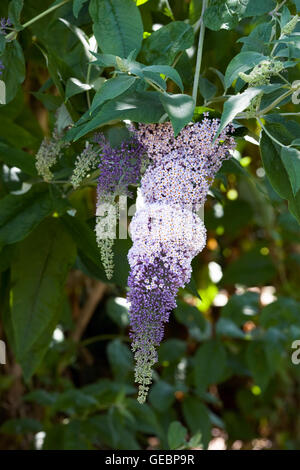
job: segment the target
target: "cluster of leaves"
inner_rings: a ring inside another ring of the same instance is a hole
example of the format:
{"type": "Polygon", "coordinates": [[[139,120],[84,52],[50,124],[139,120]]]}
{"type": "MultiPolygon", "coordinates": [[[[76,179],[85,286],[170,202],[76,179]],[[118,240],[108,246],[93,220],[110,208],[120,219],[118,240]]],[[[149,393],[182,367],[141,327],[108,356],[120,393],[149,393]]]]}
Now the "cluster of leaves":
{"type": "Polygon", "coordinates": [[[102,448],[133,449],[150,447],[173,448],[207,447],[213,427],[227,432],[229,445],[240,439],[246,444],[258,437],[268,437],[279,448],[300,448],[300,425],[294,418],[300,377],[298,368],[290,362],[292,341],[300,338],[300,300],[297,284],[299,265],[300,176],[298,87],[300,22],[291,31],[291,22],[300,8],[299,2],[245,1],[210,0],[201,23],[202,1],[67,0],[63,1],[9,0],[0,2],[0,17],[10,17],[13,29],[0,37],[0,59],[5,67],[1,76],[6,88],[5,104],[0,105],[0,293],[1,331],[8,346],[8,364],[0,369],[0,391],[5,405],[0,410],[2,448],[38,446],[39,432],[44,432],[43,449],[102,448]],[[131,241],[117,239],[115,257],[116,272],[81,341],[73,341],[79,314],[90,301],[86,280],[106,283],[93,231],[95,208],[95,179],[90,179],[74,191],[69,181],[76,157],[93,131],[101,127],[113,146],[128,136],[123,120],[148,123],[170,120],[176,133],[192,119],[201,120],[204,111],[221,118],[221,127],[234,120],[238,145],[234,159],[223,166],[208,201],[205,219],[208,230],[208,248],[195,262],[193,283],[180,293],[180,300],[159,352],[160,365],[155,374],[148,404],[141,406],[135,400],[132,354],[128,345],[128,312],[124,303],[128,271],[127,254],[131,241]],[[43,136],[54,125],[60,130],[68,128],[67,138],[71,143],[53,169],[54,179],[46,184],[36,172],[35,157],[43,136]],[[205,24],[206,28],[197,104],[192,97],[198,32],[205,24]],[[279,63],[282,70],[261,76],[259,65],[279,63]],[[216,263],[224,273],[217,282],[208,273],[216,263]],[[276,297],[266,302],[263,295],[269,288],[276,297]],[[242,79],[251,75],[262,79],[260,84],[242,79]],[[17,376],[15,360],[22,366],[23,379],[17,376]],[[218,297],[229,300],[218,307],[218,297]]]}

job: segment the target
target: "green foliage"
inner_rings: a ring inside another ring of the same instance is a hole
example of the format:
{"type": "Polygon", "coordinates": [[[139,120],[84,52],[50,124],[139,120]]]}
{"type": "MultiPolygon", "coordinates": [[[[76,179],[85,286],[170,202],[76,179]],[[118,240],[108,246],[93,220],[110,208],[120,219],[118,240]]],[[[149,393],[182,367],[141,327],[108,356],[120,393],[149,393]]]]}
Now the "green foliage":
{"type": "Polygon", "coordinates": [[[1,417],[0,448],[33,449],[40,445],[44,449],[176,449],[207,448],[213,436],[223,436],[229,449],[237,440],[246,449],[263,442],[277,449],[300,449],[300,429],[296,414],[300,379],[299,366],[291,362],[293,341],[300,339],[299,253],[300,235],[300,207],[299,26],[293,15],[300,10],[300,1],[278,2],[274,0],[210,0],[201,23],[201,0],[159,2],[155,0],[75,0],[67,2],[4,0],[0,4],[0,18],[10,18],[13,24],[0,38],[1,84],[0,126],[0,333],[8,348],[8,362],[0,372],[1,417]],[[133,354],[130,348],[127,288],[129,239],[116,239],[114,255],[116,270],[110,284],[106,279],[95,238],[95,190],[99,169],[91,173],[76,190],[70,183],[75,161],[95,131],[103,132],[114,147],[130,135],[124,122],[143,123],[172,122],[175,136],[188,123],[202,120],[205,112],[220,119],[219,132],[233,122],[237,147],[233,158],[225,163],[219,172],[206,203],[207,248],[194,261],[191,283],[179,292],[177,305],[166,328],[165,338],[160,347],[148,404],[137,404],[133,372],[133,354]],[[45,184],[37,173],[35,156],[44,136],[50,136],[55,125],[70,144],[53,167],[53,181],[45,184]],[[205,26],[202,61],[197,63],[199,34],[205,26]],[[40,432],[46,433],[44,442],[39,444],[40,432]],[[198,65],[200,72],[199,80],[194,76],[198,65]]]}
{"type": "Polygon", "coordinates": [[[116,55],[120,57],[127,57],[133,50],[137,54],[141,46],[143,31],[143,26],[138,8],[134,4],[132,0],[91,0],[89,10],[93,23],[93,30],[97,41],[103,53],[116,55]]]}
{"type": "Polygon", "coordinates": [[[12,265],[12,300],[13,304],[11,313],[14,333],[15,354],[22,366],[25,378],[29,379],[42,359],[48,347],[53,330],[58,323],[61,312],[64,283],[68,272],[74,261],[75,249],[70,237],[63,229],[60,221],[53,219],[48,219],[21,243],[17,247],[12,265]]]}

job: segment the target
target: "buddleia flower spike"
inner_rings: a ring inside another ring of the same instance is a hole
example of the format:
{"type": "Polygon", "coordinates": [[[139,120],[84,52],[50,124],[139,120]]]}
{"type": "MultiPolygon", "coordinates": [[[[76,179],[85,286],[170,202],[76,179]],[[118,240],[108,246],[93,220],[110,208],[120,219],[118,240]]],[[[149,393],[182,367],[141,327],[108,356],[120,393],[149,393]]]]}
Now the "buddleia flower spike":
{"type": "Polygon", "coordinates": [[[227,135],[232,129],[228,126],[212,144],[220,122],[216,120],[209,120],[206,115],[202,122],[184,128],[175,139],[171,123],[144,125],[140,125],[137,131],[137,136],[143,146],[147,149],[150,163],[141,181],[141,192],[144,204],[138,209],[130,225],[130,229],[133,245],[128,254],[129,263],[131,268],[128,281],[129,291],[128,295],[132,345],[136,361],[135,379],[139,386],[138,400],[141,404],[145,401],[152,378],[152,367],[157,361],[157,349],[163,337],[165,324],[168,320],[171,312],[176,306],[176,296],[179,288],[184,286],[189,282],[192,270],[191,261],[204,248],[206,241],[206,229],[196,210],[204,203],[211,183],[223,160],[230,157],[230,152],[235,146],[233,138],[227,135]]]}
{"type": "Polygon", "coordinates": [[[95,228],[97,241],[100,251],[102,262],[108,279],[112,278],[114,269],[113,254],[113,250],[114,240],[116,236],[116,227],[119,214],[117,202],[116,198],[122,196],[131,197],[132,195],[129,189],[130,185],[137,185],[140,181],[144,158],[145,150],[141,143],[132,135],[129,140],[122,142],[120,146],[116,147],[112,147],[103,134],[95,135],[95,140],[99,146],[99,154],[100,162],[98,166],[100,172],[98,180],[97,192],[96,226],[95,228]]]}

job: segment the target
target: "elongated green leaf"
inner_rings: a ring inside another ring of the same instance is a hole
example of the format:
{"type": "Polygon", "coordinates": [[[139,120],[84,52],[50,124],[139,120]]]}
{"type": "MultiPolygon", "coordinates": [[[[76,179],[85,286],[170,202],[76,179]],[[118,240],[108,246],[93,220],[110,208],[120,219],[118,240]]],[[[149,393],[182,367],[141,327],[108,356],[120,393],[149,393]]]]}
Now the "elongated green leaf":
{"type": "Polygon", "coordinates": [[[71,97],[86,91],[91,90],[92,86],[86,83],[82,83],[81,81],[76,78],[73,77],[68,79],[66,86],[65,95],[66,99],[68,99],[71,97]]]}
{"type": "Polygon", "coordinates": [[[134,50],[138,53],[140,49],[143,37],[143,26],[140,13],[138,8],[132,0],[91,0],[89,8],[90,14],[94,23],[93,28],[95,37],[102,52],[106,54],[113,54],[125,58],[134,50]]]}
{"type": "Polygon", "coordinates": [[[67,134],[67,138],[77,140],[81,137],[103,125],[107,124],[112,121],[127,119],[137,122],[147,123],[158,122],[161,117],[164,113],[164,110],[159,99],[160,92],[136,92],[135,93],[114,99],[104,104],[97,115],[88,123],[83,125],[78,128],[71,129],[67,134]]]}
{"type": "Polygon", "coordinates": [[[78,16],[83,6],[88,0],[73,0],[73,13],[76,18],[78,18],[78,16]]]}
{"type": "Polygon", "coordinates": [[[182,94],[173,94],[175,95],[167,94],[161,94],[160,99],[162,103],[164,108],[170,119],[173,127],[175,136],[177,136],[184,126],[188,124],[192,119],[195,107],[194,99],[190,96],[182,94]]]}
{"type": "Polygon", "coordinates": [[[15,123],[10,119],[0,115],[0,134],[2,139],[13,146],[18,148],[29,147],[36,147],[38,140],[29,132],[22,126],[15,123]]]}
{"type": "Polygon", "coordinates": [[[67,214],[66,214],[61,217],[61,220],[67,229],[69,233],[72,237],[78,248],[78,250],[88,257],[91,261],[97,265],[99,272],[102,272],[102,279],[106,279],[100,260],[100,253],[96,241],[95,233],[85,222],[81,220],[77,217],[73,217],[67,214]]]}
{"type": "Polygon", "coordinates": [[[276,362],[271,368],[267,357],[265,344],[261,341],[254,341],[249,344],[247,349],[246,356],[247,363],[252,374],[255,382],[260,388],[264,391],[270,380],[273,374],[276,367],[276,362]]]}
{"type": "Polygon", "coordinates": [[[32,96],[33,94],[38,100],[42,102],[45,107],[50,111],[56,111],[58,107],[62,105],[63,101],[61,96],[55,96],[48,93],[36,92],[32,92],[32,96]]]}
{"type": "Polygon", "coordinates": [[[203,99],[208,100],[214,96],[215,96],[217,89],[217,87],[212,83],[210,81],[203,77],[200,77],[199,80],[199,88],[201,95],[205,98],[203,99]]]}
{"type": "Polygon", "coordinates": [[[146,63],[153,64],[166,64],[171,65],[179,52],[186,50],[193,45],[194,39],[194,32],[192,27],[183,21],[174,21],[151,34],[151,36],[146,39],[143,45],[142,53],[146,63]]]}
{"type": "Polygon", "coordinates": [[[37,174],[35,163],[35,158],[30,154],[19,149],[17,149],[0,142],[0,160],[1,160],[11,167],[15,166],[21,169],[25,173],[31,176],[36,176],[37,174]]]}
{"type": "Polygon", "coordinates": [[[263,2],[260,0],[248,0],[247,6],[245,11],[243,15],[244,17],[257,16],[270,12],[276,7],[276,1],[274,0],[264,0],[263,2]]]}
{"type": "Polygon", "coordinates": [[[183,89],[183,84],[181,78],[179,74],[175,69],[170,66],[166,65],[151,65],[153,66],[148,66],[143,68],[143,72],[146,71],[150,71],[165,75],[168,78],[172,79],[182,91],[183,89]]]}
{"type": "Polygon", "coordinates": [[[234,28],[242,17],[245,11],[247,2],[240,0],[211,0],[208,7],[205,12],[204,19],[205,25],[212,30],[217,31],[220,29],[225,29],[229,30],[234,28]]]}
{"type": "Polygon", "coordinates": [[[281,151],[281,159],[289,177],[290,183],[293,191],[294,197],[300,189],[300,151],[294,148],[283,147],[281,151]]]}
{"type": "Polygon", "coordinates": [[[188,396],[183,402],[183,415],[191,433],[201,433],[202,438],[201,441],[206,448],[210,439],[211,431],[211,423],[208,408],[197,398],[192,396],[188,396]]]}
{"type": "Polygon", "coordinates": [[[208,385],[215,384],[222,380],[225,371],[226,365],[226,351],[224,347],[220,341],[216,340],[212,340],[203,344],[198,350],[195,357],[195,380],[196,386],[199,392],[204,392],[208,385]]]}
{"type": "Polygon", "coordinates": [[[8,16],[14,26],[18,28],[20,25],[20,19],[21,13],[23,8],[24,0],[11,0],[9,4],[8,11],[8,16]]]}
{"type": "Polygon", "coordinates": [[[116,77],[106,81],[103,85],[97,92],[94,98],[90,109],[90,113],[95,109],[100,106],[106,101],[113,99],[120,95],[129,89],[133,84],[136,80],[136,78],[131,76],[125,75],[119,75],[116,77]]]}
{"type": "Polygon", "coordinates": [[[280,149],[263,131],[260,145],[261,155],[265,171],[275,191],[283,198],[289,200],[289,208],[292,213],[300,223],[300,192],[298,192],[295,197],[293,191],[289,177],[280,155],[280,149]]]}
{"type": "Polygon", "coordinates": [[[56,322],[61,308],[65,282],[68,271],[75,258],[75,249],[72,240],[58,219],[50,218],[45,221],[25,240],[17,246],[12,266],[12,317],[16,347],[17,358],[26,372],[27,380],[43,357],[45,350],[41,345],[48,346],[56,322]],[[24,357],[30,357],[31,352],[39,356],[30,362],[30,368],[24,357]]]}
{"type": "Polygon", "coordinates": [[[226,70],[225,77],[225,85],[227,89],[237,77],[238,78],[240,72],[245,72],[249,70],[263,60],[268,59],[264,55],[257,52],[251,51],[245,51],[247,52],[242,52],[236,55],[231,61],[228,66],[226,70]]]}
{"type": "Polygon", "coordinates": [[[257,87],[251,87],[246,89],[243,93],[231,96],[225,103],[218,131],[215,137],[216,138],[223,129],[241,112],[248,108],[251,103],[252,99],[257,96],[261,93],[270,93],[282,86],[279,84],[272,84],[270,85],[265,85],[257,87]]]}
{"type": "Polygon", "coordinates": [[[269,255],[262,255],[259,250],[260,249],[255,248],[243,254],[236,260],[229,264],[225,270],[222,280],[222,285],[233,284],[237,284],[237,283],[248,286],[262,285],[272,280],[276,274],[276,270],[271,258],[269,255]]]}
{"type": "Polygon", "coordinates": [[[35,186],[25,194],[21,195],[8,195],[0,200],[0,245],[11,244],[21,240],[27,236],[40,222],[54,210],[53,203],[48,191],[46,191],[44,187],[35,186]]]}
{"type": "Polygon", "coordinates": [[[16,95],[20,85],[25,79],[25,62],[22,48],[16,39],[14,41],[7,43],[5,50],[2,56],[1,55],[1,60],[5,68],[4,69],[1,78],[4,82],[6,86],[6,104],[13,100],[16,95]]]}
{"type": "Polygon", "coordinates": [[[185,443],[185,438],[187,434],[187,429],[178,421],[173,421],[170,425],[168,429],[168,443],[171,450],[173,450],[177,449],[185,443]]]}
{"type": "Polygon", "coordinates": [[[253,98],[261,93],[261,89],[258,87],[250,88],[246,89],[243,93],[232,96],[225,102],[221,119],[219,128],[216,137],[217,137],[222,130],[234,119],[237,114],[245,110],[250,105],[253,98]]]}
{"type": "Polygon", "coordinates": [[[114,375],[119,382],[124,382],[128,377],[131,372],[132,374],[133,366],[133,357],[131,352],[127,345],[123,344],[118,338],[108,344],[107,351],[108,359],[112,370],[114,375]]]}

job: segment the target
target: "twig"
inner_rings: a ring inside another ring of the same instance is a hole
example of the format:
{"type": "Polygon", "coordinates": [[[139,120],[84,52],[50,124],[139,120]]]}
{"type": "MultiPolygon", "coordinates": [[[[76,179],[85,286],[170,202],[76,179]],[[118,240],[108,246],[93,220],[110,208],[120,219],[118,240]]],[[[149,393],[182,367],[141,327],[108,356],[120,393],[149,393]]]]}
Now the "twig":
{"type": "Polygon", "coordinates": [[[81,312],[74,330],[71,335],[71,337],[75,342],[79,342],[97,306],[103,297],[105,292],[108,286],[103,282],[97,281],[92,290],[86,303],[83,308],[81,312]]]}
{"type": "Polygon", "coordinates": [[[200,20],[200,24],[201,22],[199,37],[197,55],[196,66],[193,87],[193,91],[192,95],[196,106],[197,102],[198,88],[199,83],[200,73],[202,58],[203,45],[204,39],[205,29],[205,25],[203,20],[204,14],[206,8],[207,0],[203,0],[202,9],[200,20]]]}

